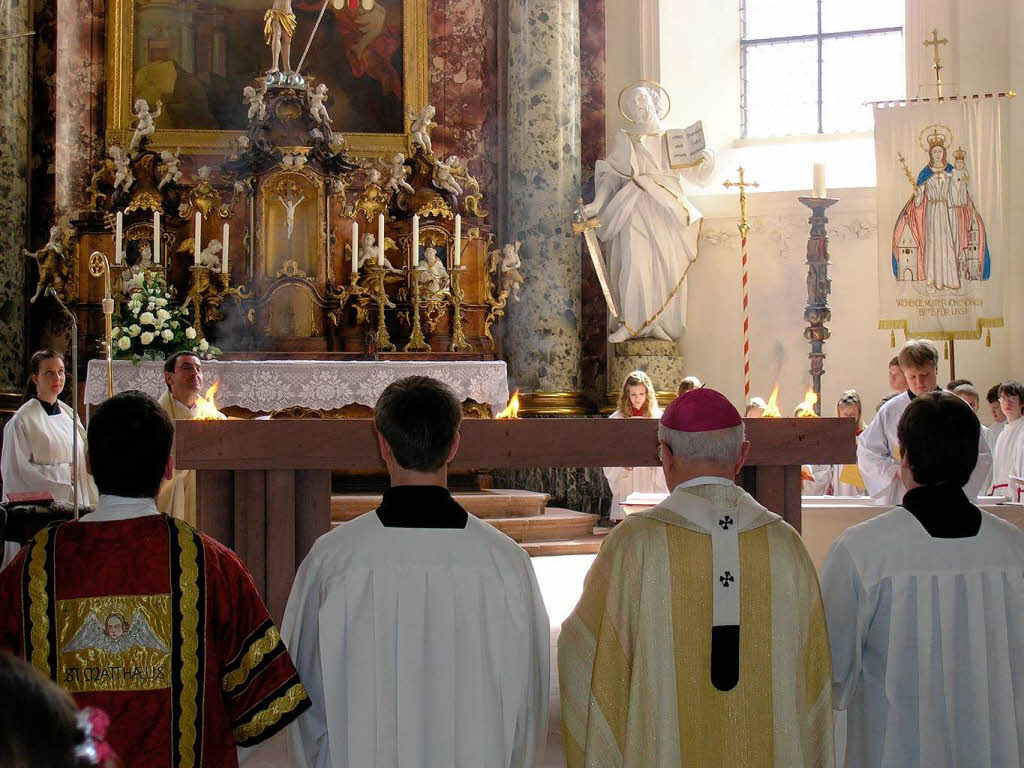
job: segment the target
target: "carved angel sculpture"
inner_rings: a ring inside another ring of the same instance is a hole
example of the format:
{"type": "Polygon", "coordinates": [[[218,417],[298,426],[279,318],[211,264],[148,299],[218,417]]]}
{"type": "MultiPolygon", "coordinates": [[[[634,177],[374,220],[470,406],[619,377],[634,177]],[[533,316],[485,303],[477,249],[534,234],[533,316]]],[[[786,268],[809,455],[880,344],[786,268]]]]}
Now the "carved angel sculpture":
{"type": "Polygon", "coordinates": [[[414,190],[406,180],[408,172],[408,168],[404,165],[405,161],[405,154],[398,153],[393,156],[391,163],[391,170],[390,177],[384,188],[397,195],[400,190],[414,195],[414,190]]]}
{"type": "Polygon", "coordinates": [[[113,145],[108,149],[108,153],[113,161],[115,166],[114,188],[115,192],[121,187],[126,193],[135,181],[133,173],[128,161],[128,154],[119,146],[113,145]]]}
{"type": "Polygon", "coordinates": [[[37,261],[39,273],[39,280],[36,292],[30,300],[33,304],[51,286],[64,299],[68,298],[64,295],[65,286],[72,281],[71,267],[66,256],[69,234],[61,226],[51,226],[49,240],[43,247],[34,252],[23,250],[24,255],[32,257],[37,261]]]}
{"type": "Polygon", "coordinates": [[[156,107],[156,111],[151,114],[148,103],[145,99],[136,99],[134,107],[135,119],[138,123],[128,150],[133,151],[140,143],[142,139],[149,136],[155,132],[155,119],[161,115],[162,109],[162,102],[157,100],[156,107]]]}
{"type": "Polygon", "coordinates": [[[173,153],[167,150],[161,151],[161,159],[166,166],[166,170],[162,178],[157,187],[158,190],[162,189],[167,183],[176,183],[182,178],[182,173],[179,168],[180,164],[180,147],[173,153]]]}
{"type": "Polygon", "coordinates": [[[411,123],[410,131],[411,135],[411,143],[422,147],[426,153],[432,154],[432,146],[430,134],[430,130],[437,124],[432,121],[436,111],[434,107],[428,104],[423,108],[419,114],[410,111],[407,116],[411,123]]]}
{"type": "Polygon", "coordinates": [[[453,156],[448,162],[441,160],[434,161],[434,181],[436,185],[457,197],[462,194],[462,189],[455,179],[450,162],[454,161],[454,166],[458,165],[458,158],[453,156]]]}

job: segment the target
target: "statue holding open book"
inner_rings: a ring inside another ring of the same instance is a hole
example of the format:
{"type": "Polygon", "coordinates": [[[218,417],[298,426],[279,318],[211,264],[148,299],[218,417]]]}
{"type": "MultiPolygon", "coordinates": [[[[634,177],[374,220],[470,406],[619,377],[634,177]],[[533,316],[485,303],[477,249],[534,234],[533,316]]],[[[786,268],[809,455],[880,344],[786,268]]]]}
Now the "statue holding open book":
{"type": "Polygon", "coordinates": [[[607,271],[598,265],[599,273],[604,273],[620,322],[608,339],[615,344],[635,337],[678,341],[684,330],[686,314],[685,272],[695,259],[700,215],[684,194],[681,174],[700,184],[713,172],[714,156],[705,147],[700,123],[680,131],[666,131],[663,122],[670,108],[668,95],[659,84],[641,80],[626,87],[619,95],[620,112],[633,125],[618,132],[608,157],[597,162],[595,169],[595,200],[582,209],[584,218],[601,220],[595,234],[607,247],[607,271]]]}

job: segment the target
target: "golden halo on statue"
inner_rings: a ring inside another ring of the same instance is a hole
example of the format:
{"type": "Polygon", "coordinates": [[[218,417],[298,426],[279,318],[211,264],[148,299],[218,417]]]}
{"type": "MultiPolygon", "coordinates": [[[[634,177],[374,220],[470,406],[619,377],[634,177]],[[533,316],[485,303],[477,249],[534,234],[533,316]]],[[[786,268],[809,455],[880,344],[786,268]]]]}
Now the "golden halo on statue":
{"type": "Polygon", "coordinates": [[[925,153],[930,153],[931,149],[935,146],[941,145],[948,150],[952,142],[953,135],[951,129],[945,125],[937,124],[931,124],[922,129],[919,135],[919,145],[925,153]]]}
{"type": "Polygon", "coordinates": [[[653,80],[641,79],[629,83],[621,89],[617,99],[619,114],[626,120],[631,123],[636,124],[636,120],[627,115],[624,110],[622,104],[622,98],[628,92],[640,87],[645,86],[653,87],[660,91],[663,96],[663,112],[659,112],[659,119],[664,120],[670,112],[671,108],[671,99],[666,89],[659,83],[653,80]]]}

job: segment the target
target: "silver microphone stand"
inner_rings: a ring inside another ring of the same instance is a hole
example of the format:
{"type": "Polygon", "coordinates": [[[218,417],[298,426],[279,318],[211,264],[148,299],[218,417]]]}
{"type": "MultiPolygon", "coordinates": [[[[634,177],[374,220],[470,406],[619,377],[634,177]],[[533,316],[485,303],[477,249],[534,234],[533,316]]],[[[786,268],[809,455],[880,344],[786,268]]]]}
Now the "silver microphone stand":
{"type": "Polygon", "coordinates": [[[77,361],[77,321],[74,315],[63,302],[54,288],[50,287],[47,292],[57,303],[70,320],[72,329],[71,338],[71,379],[72,401],[72,428],[73,432],[72,449],[72,479],[73,501],[73,514],[76,522],[79,518],[79,500],[78,492],[79,482],[78,459],[78,408],[77,361]]]}

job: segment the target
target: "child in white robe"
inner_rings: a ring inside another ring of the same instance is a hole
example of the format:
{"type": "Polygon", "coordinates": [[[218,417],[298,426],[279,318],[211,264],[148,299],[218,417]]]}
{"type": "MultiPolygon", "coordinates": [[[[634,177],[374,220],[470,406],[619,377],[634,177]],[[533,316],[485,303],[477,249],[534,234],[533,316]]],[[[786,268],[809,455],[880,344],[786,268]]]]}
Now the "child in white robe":
{"type": "MultiPolygon", "coordinates": [[[[610,517],[613,524],[624,519],[625,515],[622,505],[631,493],[668,493],[662,468],[658,467],[604,467],[604,473],[607,479],[613,496],[610,512],[610,517]]],[[[617,409],[609,418],[660,418],[662,412],[657,403],[656,391],[650,377],[644,371],[634,371],[627,376],[621,389],[617,409]]]]}
{"type": "Polygon", "coordinates": [[[1021,417],[1024,398],[1024,386],[1019,382],[1011,380],[999,385],[999,401],[1002,411],[1006,417],[1006,425],[997,438],[994,451],[991,495],[998,495],[1013,501],[1021,501],[1021,483],[1013,478],[1024,478],[1024,421],[1021,417]]]}
{"type": "MultiPolygon", "coordinates": [[[[78,429],[77,455],[78,487],[78,502],[80,506],[94,506],[97,499],[96,489],[87,471],[85,461],[86,431],[73,410],[57,399],[65,385],[64,361],[59,354],[51,350],[40,350],[33,355],[30,364],[32,372],[29,390],[35,395],[21,406],[4,428],[0,472],[3,482],[3,501],[9,501],[12,494],[36,492],[49,493],[55,501],[72,503],[72,459],[73,429],[78,429]]],[[[4,544],[3,567],[17,553],[19,546],[11,541],[4,544]]]]}
{"type": "MultiPolygon", "coordinates": [[[[866,494],[866,489],[856,465],[837,465],[814,465],[810,467],[813,479],[809,484],[806,495],[821,495],[851,497],[858,497],[866,494]]],[[[864,430],[861,399],[855,390],[848,390],[841,395],[836,406],[836,415],[840,418],[855,418],[855,432],[858,437],[864,430]]]]}
{"type": "Polygon", "coordinates": [[[834,708],[848,711],[845,767],[884,766],[1018,766],[1024,739],[1024,678],[1019,673],[1024,667],[1024,536],[1020,529],[976,507],[963,491],[978,455],[980,423],[965,403],[950,392],[934,392],[918,396],[904,411],[897,430],[901,447],[900,474],[907,491],[900,506],[846,530],[834,543],[821,569],[821,585],[831,647],[834,708]]]}

